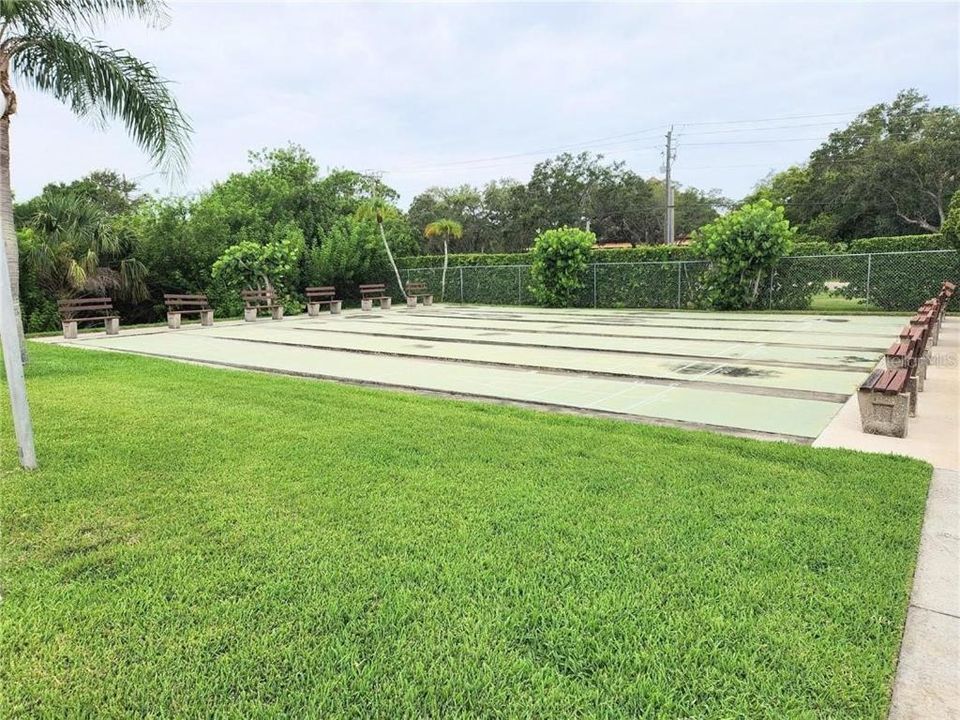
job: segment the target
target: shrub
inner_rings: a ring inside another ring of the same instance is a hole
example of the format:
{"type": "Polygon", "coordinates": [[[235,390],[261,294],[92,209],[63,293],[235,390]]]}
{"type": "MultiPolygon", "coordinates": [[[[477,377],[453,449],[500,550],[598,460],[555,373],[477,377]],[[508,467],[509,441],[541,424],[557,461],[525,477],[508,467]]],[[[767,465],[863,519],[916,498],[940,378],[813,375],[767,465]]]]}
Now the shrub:
{"type": "Polygon", "coordinates": [[[350,215],[338,220],[331,229],[322,236],[320,246],[312,249],[308,255],[306,265],[306,285],[332,285],[338,289],[338,297],[352,299],[359,297],[357,286],[365,282],[387,281],[393,274],[374,220],[360,220],[350,215]]]}
{"type": "Polygon", "coordinates": [[[776,207],[768,200],[762,199],[716,219],[696,232],[694,246],[711,264],[702,277],[703,287],[701,297],[705,305],[718,309],[750,309],[758,306],[775,264],[789,250],[795,231],[784,216],[784,207],[776,207]]]}
{"type": "Polygon", "coordinates": [[[262,244],[247,240],[228,247],[212,267],[211,275],[214,280],[222,282],[226,287],[234,290],[271,287],[276,291],[279,297],[284,298],[297,291],[299,261],[304,249],[303,231],[291,223],[276,227],[272,233],[270,242],[262,244]]]}
{"type": "Polygon", "coordinates": [[[537,237],[532,250],[531,283],[530,290],[537,302],[550,307],[563,307],[571,305],[584,286],[584,277],[590,258],[590,251],[597,239],[593,233],[576,228],[563,227],[546,231],[537,237]]]}

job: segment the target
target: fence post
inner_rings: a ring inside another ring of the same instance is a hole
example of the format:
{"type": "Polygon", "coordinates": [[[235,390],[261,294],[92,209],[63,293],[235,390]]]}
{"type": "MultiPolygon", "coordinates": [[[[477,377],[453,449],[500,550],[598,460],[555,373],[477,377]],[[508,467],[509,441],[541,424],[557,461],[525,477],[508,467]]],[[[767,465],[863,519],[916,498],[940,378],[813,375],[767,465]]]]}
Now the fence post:
{"type": "Polygon", "coordinates": [[[870,297],[870,290],[872,267],[872,253],[867,254],[867,265],[866,288],[866,292],[865,303],[869,305],[870,297]]]}
{"type": "Polygon", "coordinates": [[[518,282],[517,287],[517,294],[518,306],[522,304],[522,300],[521,296],[522,292],[522,282],[521,267],[517,265],[517,278],[518,282]]]}
{"type": "Polygon", "coordinates": [[[678,310],[681,306],[681,293],[682,273],[682,269],[683,261],[677,263],[677,295],[676,306],[678,310]]]}
{"type": "Polygon", "coordinates": [[[597,264],[596,261],[593,265],[593,307],[597,308],[598,304],[597,295],[597,264]]]}
{"type": "Polygon", "coordinates": [[[463,269],[462,265],[459,269],[460,291],[460,301],[462,305],[465,302],[464,297],[464,284],[463,269]]]}

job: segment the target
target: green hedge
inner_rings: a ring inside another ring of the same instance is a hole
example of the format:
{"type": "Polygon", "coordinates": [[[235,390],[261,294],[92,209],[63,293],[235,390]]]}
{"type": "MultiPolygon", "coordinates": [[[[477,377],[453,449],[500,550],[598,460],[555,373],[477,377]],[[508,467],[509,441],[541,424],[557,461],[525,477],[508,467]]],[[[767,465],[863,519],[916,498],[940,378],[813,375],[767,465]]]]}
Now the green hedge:
{"type": "MultiPolygon", "coordinates": [[[[946,240],[939,234],[896,236],[857,239],[848,244],[812,239],[808,236],[793,245],[788,256],[834,255],[848,253],[867,253],[951,249],[946,240]]],[[[600,263],[639,262],[656,262],[676,260],[700,260],[698,255],[690,246],[651,245],[632,248],[605,249],[593,250],[591,262],[600,263]]],[[[449,267],[501,266],[506,265],[529,265],[532,261],[529,253],[517,253],[487,254],[480,253],[450,254],[449,267]]],[[[397,264],[401,269],[439,267],[444,263],[442,254],[398,257],[397,264]]]]}
{"type": "Polygon", "coordinates": [[[941,234],[915,235],[879,237],[857,239],[849,243],[847,251],[851,253],[870,253],[953,249],[941,234]]]}

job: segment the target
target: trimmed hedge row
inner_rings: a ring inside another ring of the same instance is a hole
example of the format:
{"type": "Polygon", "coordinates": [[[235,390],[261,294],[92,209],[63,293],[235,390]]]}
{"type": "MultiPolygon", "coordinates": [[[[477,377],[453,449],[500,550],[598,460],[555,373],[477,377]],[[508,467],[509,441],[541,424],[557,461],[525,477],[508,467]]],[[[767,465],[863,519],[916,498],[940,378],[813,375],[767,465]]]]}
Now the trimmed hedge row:
{"type": "MultiPolygon", "coordinates": [[[[827,242],[822,240],[805,240],[794,244],[788,256],[828,255],[850,253],[870,253],[952,249],[941,234],[928,234],[893,237],[880,237],[857,239],[848,244],[827,242]]],[[[591,263],[642,262],[658,262],[676,260],[700,260],[698,254],[689,246],[654,245],[625,248],[592,250],[591,263]]],[[[487,254],[478,253],[450,254],[449,267],[501,266],[506,265],[529,265],[532,261],[530,253],[517,253],[487,254]]],[[[443,255],[402,256],[396,259],[398,267],[402,269],[415,268],[442,267],[443,255]]]]}
{"type": "Polygon", "coordinates": [[[869,253],[953,249],[942,234],[933,234],[866,238],[855,240],[849,243],[847,247],[847,253],[869,253]]]}

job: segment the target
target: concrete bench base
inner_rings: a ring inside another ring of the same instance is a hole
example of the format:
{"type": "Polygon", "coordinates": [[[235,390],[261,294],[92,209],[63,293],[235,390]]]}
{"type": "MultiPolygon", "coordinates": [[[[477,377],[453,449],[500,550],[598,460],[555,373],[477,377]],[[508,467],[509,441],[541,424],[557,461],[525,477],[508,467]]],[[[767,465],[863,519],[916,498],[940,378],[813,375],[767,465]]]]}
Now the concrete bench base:
{"type": "MultiPolygon", "coordinates": [[[[361,311],[369,311],[373,309],[374,298],[365,298],[361,300],[361,311]]],[[[386,310],[391,309],[392,299],[388,297],[384,297],[382,298],[378,298],[381,310],[386,310]]]]}
{"type": "Polygon", "coordinates": [[[418,298],[421,300],[424,307],[432,306],[433,300],[433,295],[424,295],[420,296],[407,296],[407,306],[414,309],[417,305],[418,298]]]}
{"type": "Polygon", "coordinates": [[[321,304],[329,304],[330,314],[340,314],[342,309],[342,301],[336,300],[328,303],[312,302],[307,302],[307,312],[309,317],[317,317],[320,313],[321,304]]]}
{"type": "Polygon", "coordinates": [[[257,308],[244,308],[244,320],[247,322],[255,322],[257,318],[257,308]]]}
{"type": "Polygon", "coordinates": [[[858,399],[862,430],[867,433],[903,438],[907,435],[911,401],[911,392],[892,395],[876,392],[858,390],[858,399]]]}
{"type": "Polygon", "coordinates": [[[282,320],[284,312],[283,306],[276,306],[271,309],[271,316],[273,320],[282,320]]]}
{"type": "MultiPolygon", "coordinates": [[[[65,339],[76,339],[78,336],[78,320],[66,320],[62,322],[63,333],[65,339]]],[[[117,335],[119,332],[119,318],[108,318],[104,320],[105,333],[109,335],[117,335]]]]}
{"type": "MultiPolygon", "coordinates": [[[[169,329],[179,329],[181,326],[182,312],[171,311],[167,313],[167,324],[169,329]]],[[[213,326],[213,314],[215,312],[211,309],[209,310],[203,310],[199,312],[200,321],[202,326],[213,326]]]]}

